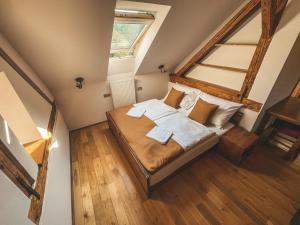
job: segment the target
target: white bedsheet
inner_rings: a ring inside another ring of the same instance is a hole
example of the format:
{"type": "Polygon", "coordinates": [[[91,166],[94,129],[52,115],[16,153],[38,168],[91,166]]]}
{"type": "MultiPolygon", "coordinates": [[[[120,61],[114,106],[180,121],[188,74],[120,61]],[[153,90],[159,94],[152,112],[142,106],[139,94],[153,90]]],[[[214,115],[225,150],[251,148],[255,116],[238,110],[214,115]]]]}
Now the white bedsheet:
{"type": "Polygon", "coordinates": [[[150,120],[154,121],[163,117],[165,117],[172,114],[177,113],[177,111],[176,109],[165,104],[164,103],[163,101],[157,99],[153,99],[139,103],[133,105],[140,109],[144,109],[145,111],[144,115],[150,119],[150,120]]]}
{"type": "Polygon", "coordinates": [[[158,125],[156,126],[158,126],[164,129],[171,131],[173,134],[171,138],[179,144],[184,150],[188,150],[196,144],[214,134],[214,132],[203,125],[200,124],[190,119],[182,114],[177,112],[177,113],[163,117],[153,121],[158,125]]]}

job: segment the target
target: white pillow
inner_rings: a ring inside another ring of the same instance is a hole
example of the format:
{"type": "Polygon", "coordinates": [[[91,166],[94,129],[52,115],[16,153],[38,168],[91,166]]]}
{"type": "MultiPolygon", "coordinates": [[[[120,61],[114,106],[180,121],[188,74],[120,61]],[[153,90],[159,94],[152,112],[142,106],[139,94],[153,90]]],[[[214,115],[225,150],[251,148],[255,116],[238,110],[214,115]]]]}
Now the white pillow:
{"type": "Polygon", "coordinates": [[[219,106],[213,115],[210,120],[210,123],[214,125],[219,128],[222,128],[230,119],[243,105],[244,104],[241,104],[233,102],[223,99],[204,93],[200,95],[200,98],[205,101],[214,104],[219,105],[219,106]]]}
{"type": "Polygon", "coordinates": [[[181,102],[180,103],[179,107],[185,110],[188,110],[189,109],[195,104],[196,100],[199,95],[194,92],[192,92],[190,93],[185,95],[181,102]]]}
{"type": "Polygon", "coordinates": [[[197,101],[199,97],[203,92],[201,90],[184,85],[177,83],[173,84],[172,82],[173,85],[169,85],[168,88],[168,92],[164,98],[161,100],[165,101],[171,90],[173,88],[177,90],[185,93],[185,95],[181,102],[179,106],[180,106],[181,111],[187,111],[192,107],[194,106],[197,101]]]}
{"type": "Polygon", "coordinates": [[[193,88],[177,83],[172,87],[175,89],[179,91],[181,91],[185,93],[185,95],[181,102],[179,106],[183,109],[186,110],[190,109],[196,102],[198,97],[200,93],[203,93],[198,89],[193,88]]]}
{"type": "Polygon", "coordinates": [[[184,85],[183,85],[179,83],[175,83],[175,85],[173,87],[177,90],[184,92],[187,94],[194,92],[194,93],[198,94],[202,93],[200,92],[203,92],[198,89],[194,88],[184,85]]]}

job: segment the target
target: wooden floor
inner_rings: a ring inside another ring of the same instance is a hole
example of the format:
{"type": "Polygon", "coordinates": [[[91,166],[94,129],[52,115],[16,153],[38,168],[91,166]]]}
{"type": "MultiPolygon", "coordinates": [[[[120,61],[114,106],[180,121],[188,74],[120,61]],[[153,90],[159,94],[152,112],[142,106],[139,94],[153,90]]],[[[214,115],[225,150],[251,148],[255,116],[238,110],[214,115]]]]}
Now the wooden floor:
{"type": "Polygon", "coordinates": [[[252,155],[243,162],[241,167],[236,167],[213,151],[208,152],[162,184],[154,191],[150,199],[146,199],[141,190],[133,173],[125,159],[106,123],[97,125],[71,133],[74,216],[76,225],[93,224],[103,225],[108,224],[127,224],[131,225],[158,224],[188,224],[213,225],[217,224],[240,225],[247,224],[288,225],[292,216],[300,206],[300,160],[290,163],[283,160],[273,150],[263,146],[257,147],[252,155]]]}

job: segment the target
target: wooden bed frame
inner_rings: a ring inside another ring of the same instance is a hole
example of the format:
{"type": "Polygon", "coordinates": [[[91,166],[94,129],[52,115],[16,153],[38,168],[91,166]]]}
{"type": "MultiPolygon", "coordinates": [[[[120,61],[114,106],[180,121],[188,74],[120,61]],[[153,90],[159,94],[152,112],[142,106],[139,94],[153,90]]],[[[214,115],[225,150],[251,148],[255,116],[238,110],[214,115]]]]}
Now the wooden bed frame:
{"type": "Polygon", "coordinates": [[[106,112],[106,114],[108,122],[109,127],[111,131],[116,138],[127,159],[133,170],[143,189],[146,194],[147,197],[149,197],[151,192],[150,179],[151,174],[145,169],[139,160],[131,147],[124,136],[123,136],[118,127],[114,121],[110,113],[111,112],[106,112]]]}
{"type": "MultiPolygon", "coordinates": [[[[130,145],[120,131],[117,124],[115,122],[112,117],[110,112],[106,112],[109,127],[111,131],[116,138],[129,163],[141,185],[147,197],[150,197],[150,195],[153,189],[158,183],[154,185],[150,186],[150,179],[152,175],[152,174],[147,171],[141,163],[133,150],[130,145]]],[[[242,118],[243,114],[242,112],[238,112],[231,118],[230,122],[236,125],[238,125],[242,118]]],[[[194,160],[190,160],[190,161],[181,167],[177,168],[176,171],[193,161],[194,160]]],[[[166,179],[170,176],[174,174],[175,172],[172,173],[162,180],[162,181],[166,179]]]]}

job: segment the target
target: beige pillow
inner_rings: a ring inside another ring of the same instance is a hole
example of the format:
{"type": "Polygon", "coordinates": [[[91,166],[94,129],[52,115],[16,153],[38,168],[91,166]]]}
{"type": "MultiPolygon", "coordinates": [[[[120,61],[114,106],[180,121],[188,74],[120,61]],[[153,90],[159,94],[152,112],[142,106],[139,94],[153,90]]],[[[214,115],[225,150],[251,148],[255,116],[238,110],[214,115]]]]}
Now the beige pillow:
{"type": "Polygon", "coordinates": [[[218,105],[212,104],[207,102],[200,99],[199,99],[193,109],[189,115],[190,118],[204,125],[208,122],[211,115],[215,112],[218,107],[218,105]]]}
{"type": "Polygon", "coordinates": [[[173,88],[172,88],[169,94],[164,102],[168,105],[174,108],[178,108],[180,103],[184,96],[184,92],[179,91],[173,88]]]}

